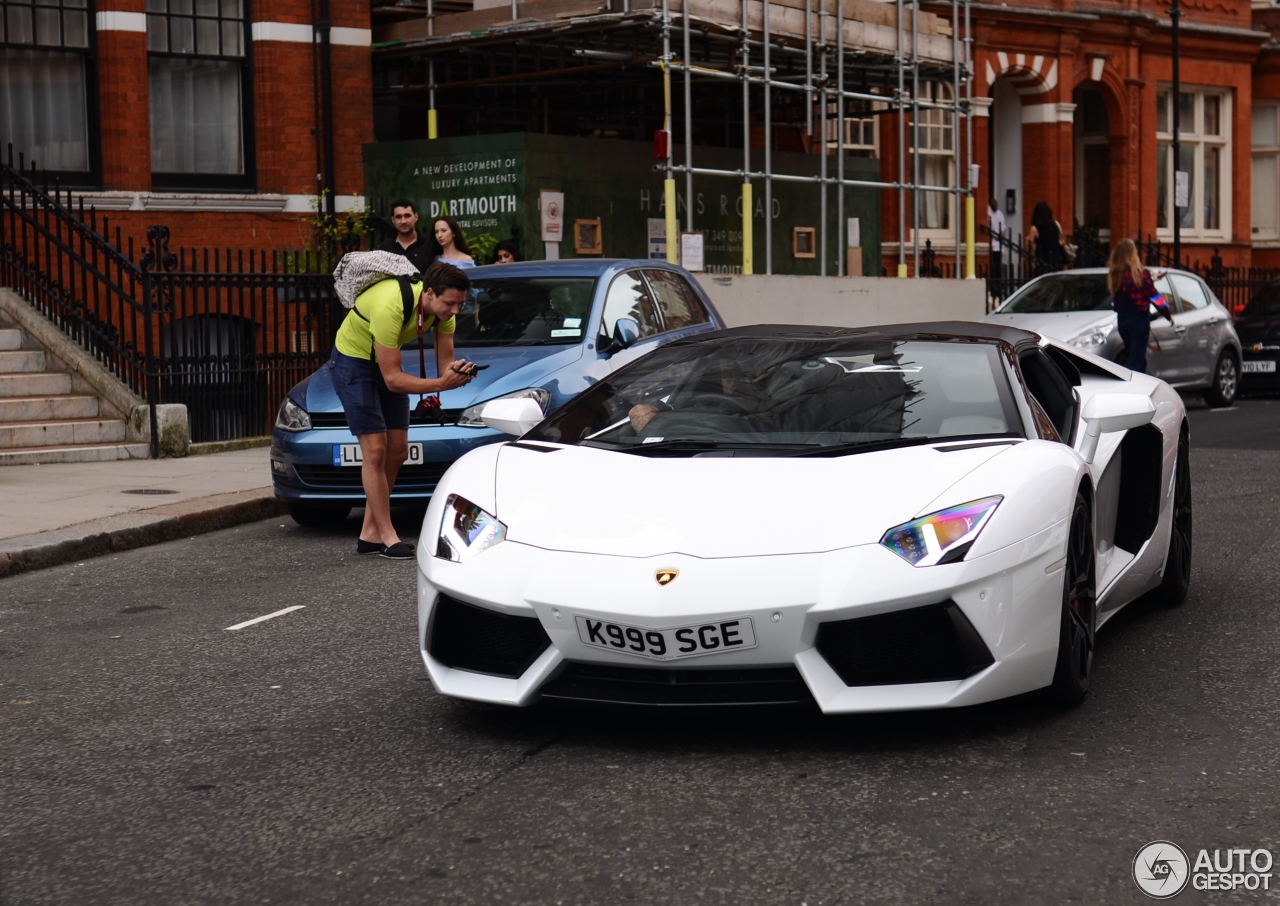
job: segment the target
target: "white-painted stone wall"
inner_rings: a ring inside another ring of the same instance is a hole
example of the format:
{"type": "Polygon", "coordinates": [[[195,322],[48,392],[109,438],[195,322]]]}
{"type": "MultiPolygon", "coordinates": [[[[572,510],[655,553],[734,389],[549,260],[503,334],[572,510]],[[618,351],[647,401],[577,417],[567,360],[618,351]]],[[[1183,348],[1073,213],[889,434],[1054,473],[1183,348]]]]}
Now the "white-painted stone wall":
{"type": "Polygon", "coordinates": [[[985,281],[977,280],[759,275],[716,275],[702,273],[695,275],[730,328],[761,323],[780,323],[819,326],[861,327],[887,324],[953,320],[978,321],[985,315],[985,281]]]}

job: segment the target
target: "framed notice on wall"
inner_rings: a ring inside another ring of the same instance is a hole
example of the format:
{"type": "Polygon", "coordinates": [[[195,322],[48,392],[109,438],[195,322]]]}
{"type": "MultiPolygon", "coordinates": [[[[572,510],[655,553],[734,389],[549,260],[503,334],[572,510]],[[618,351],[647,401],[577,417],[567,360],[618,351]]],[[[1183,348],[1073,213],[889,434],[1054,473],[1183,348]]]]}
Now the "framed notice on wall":
{"type": "Polygon", "coordinates": [[[600,219],[576,219],[574,225],[575,253],[582,255],[603,255],[601,223],[600,219]]]}
{"type": "Polygon", "coordinates": [[[810,227],[793,227],[793,258],[816,258],[816,228],[810,227]]]}
{"type": "Polygon", "coordinates": [[[687,270],[693,272],[700,272],[705,270],[704,255],[704,234],[699,231],[680,233],[680,264],[687,270]]]}

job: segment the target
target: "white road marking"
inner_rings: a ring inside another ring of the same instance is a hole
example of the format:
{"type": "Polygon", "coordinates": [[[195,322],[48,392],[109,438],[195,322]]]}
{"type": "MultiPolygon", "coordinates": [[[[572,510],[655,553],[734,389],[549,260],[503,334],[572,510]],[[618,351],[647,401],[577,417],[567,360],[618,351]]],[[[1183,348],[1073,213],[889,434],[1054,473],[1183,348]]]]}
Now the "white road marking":
{"type": "Polygon", "coordinates": [[[279,617],[298,610],[304,609],[306,605],[295,605],[276,612],[255,618],[226,628],[225,631],[236,631],[269,620],[279,617]]]}

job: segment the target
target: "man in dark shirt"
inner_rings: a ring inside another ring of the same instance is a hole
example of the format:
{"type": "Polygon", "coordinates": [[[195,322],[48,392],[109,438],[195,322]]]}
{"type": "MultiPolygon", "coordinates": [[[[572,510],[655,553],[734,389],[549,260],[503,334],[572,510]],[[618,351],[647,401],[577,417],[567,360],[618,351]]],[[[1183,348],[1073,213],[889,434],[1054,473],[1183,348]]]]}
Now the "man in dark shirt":
{"type": "Polygon", "coordinates": [[[416,227],[419,217],[413,202],[406,200],[396,200],[392,206],[392,222],[397,234],[381,246],[382,250],[398,253],[409,259],[417,268],[420,273],[424,273],[433,262],[430,250],[431,244],[417,232],[416,227]]]}

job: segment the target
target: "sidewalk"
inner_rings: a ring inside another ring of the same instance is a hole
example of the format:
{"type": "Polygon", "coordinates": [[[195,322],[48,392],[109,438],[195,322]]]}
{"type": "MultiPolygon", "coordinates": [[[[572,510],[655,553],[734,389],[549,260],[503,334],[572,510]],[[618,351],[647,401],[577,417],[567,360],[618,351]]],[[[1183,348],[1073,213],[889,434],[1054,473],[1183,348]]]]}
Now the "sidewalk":
{"type": "Polygon", "coordinates": [[[282,514],[284,509],[271,490],[268,447],[174,459],[113,461],[0,467],[0,577],[211,531],[282,514]]]}

